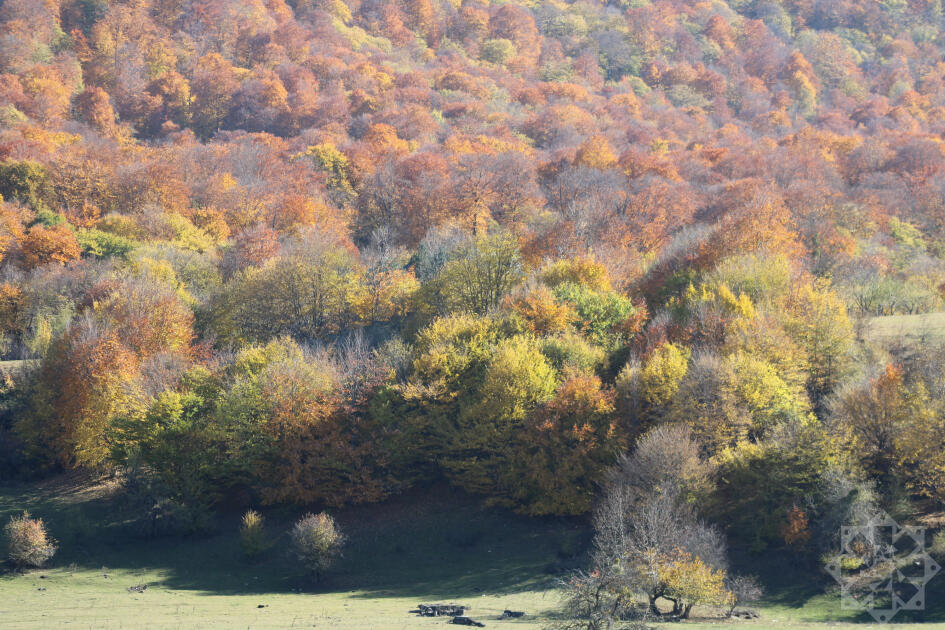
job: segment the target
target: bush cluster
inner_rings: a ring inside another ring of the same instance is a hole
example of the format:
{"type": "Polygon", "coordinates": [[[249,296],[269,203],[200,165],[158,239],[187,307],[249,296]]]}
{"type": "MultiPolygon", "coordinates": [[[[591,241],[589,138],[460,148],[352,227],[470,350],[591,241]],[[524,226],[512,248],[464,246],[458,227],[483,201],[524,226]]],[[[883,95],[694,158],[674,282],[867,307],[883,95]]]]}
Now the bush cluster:
{"type": "Polygon", "coordinates": [[[7,558],[18,568],[33,568],[43,566],[55,553],[57,549],[55,542],[48,534],[43,520],[38,518],[31,518],[29,513],[25,511],[20,515],[11,517],[4,529],[6,541],[7,558]]]}

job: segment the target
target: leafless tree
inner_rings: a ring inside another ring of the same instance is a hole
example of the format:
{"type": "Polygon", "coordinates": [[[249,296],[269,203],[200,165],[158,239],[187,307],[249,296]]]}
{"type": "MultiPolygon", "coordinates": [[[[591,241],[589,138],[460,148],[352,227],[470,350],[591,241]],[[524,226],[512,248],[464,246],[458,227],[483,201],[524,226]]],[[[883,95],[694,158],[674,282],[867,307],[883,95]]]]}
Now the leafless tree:
{"type": "Polygon", "coordinates": [[[727,581],[727,587],[732,596],[730,600],[730,607],[728,611],[728,616],[732,616],[735,610],[739,605],[753,602],[758,600],[763,595],[763,590],[756,577],[748,575],[737,575],[727,581]]]}
{"type": "Polygon", "coordinates": [[[623,455],[609,475],[611,484],[625,486],[640,494],[645,494],[652,489],[673,486],[680,492],[691,497],[701,494],[706,490],[711,470],[709,465],[701,458],[699,448],[687,427],[680,425],[660,425],[650,430],[637,446],[632,455],[623,455]]]}

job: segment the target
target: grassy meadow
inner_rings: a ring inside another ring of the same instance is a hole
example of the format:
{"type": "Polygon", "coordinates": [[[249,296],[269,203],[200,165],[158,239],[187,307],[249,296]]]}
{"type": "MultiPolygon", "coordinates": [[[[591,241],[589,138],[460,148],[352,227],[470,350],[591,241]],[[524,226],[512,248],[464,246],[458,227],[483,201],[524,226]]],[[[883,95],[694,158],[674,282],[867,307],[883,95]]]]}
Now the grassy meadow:
{"type": "MultiPolygon", "coordinates": [[[[132,532],[130,511],[112,482],[87,483],[62,478],[52,483],[0,488],[0,520],[24,509],[44,519],[61,548],[48,568],[19,574],[8,571],[0,575],[0,629],[113,629],[280,628],[404,629],[441,627],[446,618],[421,618],[409,612],[420,602],[454,602],[470,605],[469,615],[491,627],[538,630],[553,621],[561,598],[556,581],[580,563],[590,535],[583,522],[564,519],[530,520],[499,509],[484,508],[479,501],[438,488],[411,494],[378,506],[342,510],[335,513],[349,540],[344,557],[323,583],[314,587],[287,556],[285,532],[301,512],[277,510],[265,513],[274,546],[259,563],[244,560],[237,537],[240,510],[220,515],[214,533],[203,537],[142,539],[132,532]],[[506,608],[528,612],[524,619],[497,620],[506,608]],[[144,592],[129,591],[129,587],[145,585],[144,592]]],[[[704,617],[682,624],[689,628],[748,627],[757,630],[769,628],[865,628],[879,626],[840,608],[836,593],[823,594],[819,575],[801,579],[805,569],[758,565],[770,592],[760,606],[761,620],[729,621],[704,617]]],[[[945,623],[925,623],[924,628],[945,628],[945,623]]],[[[945,619],[934,613],[928,621],[945,619]]]]}
{"type": "Polygon", "coordinates": [[[921,339],[925,338],[941,340],[945,335],[945,311],[932,313],[909,315],[896,315],[875,317],[868,320],[863,332],[866,339],[881,340],[890,340],[906,338],[915,339],[921,339]]]}
{"type": "Polygon", "coordinates": [[[419,602],[454,601],[472,606],[470,614],[484,620],[497,617],[507,608],[528,611],[528,619],[501,622],[516,628],[540,628],[557,605],[556,576],[573,564],[586,543],[586,529],[579,523],[561,521],[535,522],[497,510],[484,510],[475,502],[454,498],[427,500],[420,494],[380,506],[343,510],[336,515],[349,540],[344,556],[323,583],[314,587],[288,556],[286,531],[300,512],[267,512],[267,527],[273,538],[273,547],[260,562],[249,562],[242,557],[237,534],[240,512],[221,515],[213,534],[204,537],[140,539],[131,532],[122,501],[104,485],[92,486],[61,484],[0,489],[0,520],[23,509],[43,518],[61,547],[49,568],[18,575],[8,572],[0,576],[0,628],[421,628],[444,623],[445,619],[424,619],[409,613],[419,602]],[[142,593],[128,592],[129,586],[148,585],[142,593]]]}

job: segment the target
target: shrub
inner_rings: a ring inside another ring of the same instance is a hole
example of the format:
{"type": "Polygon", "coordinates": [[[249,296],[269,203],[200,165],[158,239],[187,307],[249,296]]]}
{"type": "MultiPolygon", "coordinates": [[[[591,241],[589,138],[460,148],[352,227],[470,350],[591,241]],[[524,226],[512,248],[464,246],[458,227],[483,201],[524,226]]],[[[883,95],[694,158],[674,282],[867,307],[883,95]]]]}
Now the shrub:
{"type": "Polygon", "coordinates": [[[240,530],[240,542],[243,553],[246,557],[251,559],[257,557],[268,549],[269,545],[264,528],[264,519],[262,515],[253,510],[248,510],[242,518],[240,530]]]}
{"type": "Polygon", "coordinates": [[[731,617],[737,606],[758,601],[763,594],[763,590],[757,578],[749,575],[737,575],[727,580],[726,586],[730,594],[728,616],[731,617]]]}
{"type": "Polygon", "coordinates": [[[313,575],[316,582],[320,580],[323,572],[328,568],[339,555],[344,541],[344,537],[335,523],[334,518],[323,512],[317,515],[308,514],[296,523],[291,533],[292,546],[296,556],[299,560],[313,575]]]}
{"type": "Polygon", "coordinates": [[[55,543],[48,535],[42,519],[31,519],[29,513],[24,511],[22,515],[12,517],[4,528],[7,544],[7,556],[17,568],[28,567],[39,567],[52,557],[57,549],[55,543]]]}

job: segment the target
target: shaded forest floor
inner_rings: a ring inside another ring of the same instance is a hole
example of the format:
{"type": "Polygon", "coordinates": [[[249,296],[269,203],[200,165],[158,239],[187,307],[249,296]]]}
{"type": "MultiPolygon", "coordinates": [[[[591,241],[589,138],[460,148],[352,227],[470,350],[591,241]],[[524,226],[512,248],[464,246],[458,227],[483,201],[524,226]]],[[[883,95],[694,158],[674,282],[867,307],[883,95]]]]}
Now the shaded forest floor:
{"type": "MultiPolygon", "coordinates": [[[[427,493],[419,491],[378,506],[345,509],[335,513],[349,540],[344,556],[325,583],[313,587],[288,556],[285,532],[302,511],[279,509],[265,513],[275,547],[259,562],[250,563],[241,556],[238,539],[239,511],[221,514],[212,533],[203,537],[142,539],[135,534],[115,484],[106,482],[91,484],[78,479],[60,479],[47,483],[0,488],[0,522],[24,508],[45,519],[61,549],[49,568],[24,574],[0,573],[0,628],[128,628],[132,629],[197,628],[427,628],[445,624],[445,619],[423,619],[409,613],[419,602],[448,601],[471,605],[470,615],[492,627],[541,628],[551,621],[560,602],[557,580],[580,564],[590,536],[584,522],[564,519],[526,519],[500,509],[483,508],[480,501],[439,488],[427,493]],[[527,611],[528,616],[520,620],[496,620],[505,608],[527,611]],[[144,592],[129,592],[129,586],[148,585],[144,592]]],[[[747,626],[758,630],[765,628],[870,627],[869,619],[841,609],[836,593],[823,593],[821,580],[795,568],[759,565],[770,593],[759,608],[763,618],[752,622],[705,619],[685,624],[687,628],[747,626]]],[[[945,620],[945,616],[933,611],[928,620],[945,620]]],[[[945,628],[945,623],[925,623],[925,628],[945,628]]]]}

